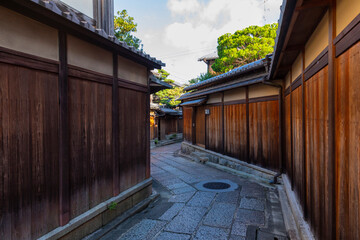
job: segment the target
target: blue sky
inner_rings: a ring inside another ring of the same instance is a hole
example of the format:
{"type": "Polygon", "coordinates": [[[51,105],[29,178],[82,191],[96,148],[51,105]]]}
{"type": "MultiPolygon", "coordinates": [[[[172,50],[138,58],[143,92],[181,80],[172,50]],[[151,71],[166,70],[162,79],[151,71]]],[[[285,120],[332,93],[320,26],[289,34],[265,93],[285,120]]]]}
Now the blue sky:
{"type": "Polygon", "coordinates": [[[135,35],[141,39],[144,46],[144,50],[152,56],[165,62],[167,66],[164,68],[171,74],[169,78],[173,79],[181,83],[185,83],[189,80],[196,77],[201,73],[207,72],[205,63],[197,61],[198,58],[211,52],[216,51],[217,42],[217,38],[223,34],[227,33],[231,33],[251,25],[262,25],[269,23],[277,22],[280,14],[280,6],[283,0],[168,0],[115,0],[115,12],[124,9],[128,11],[129,15],[135,18],[135,22],[138,23],[138,31],[135,35]]]}

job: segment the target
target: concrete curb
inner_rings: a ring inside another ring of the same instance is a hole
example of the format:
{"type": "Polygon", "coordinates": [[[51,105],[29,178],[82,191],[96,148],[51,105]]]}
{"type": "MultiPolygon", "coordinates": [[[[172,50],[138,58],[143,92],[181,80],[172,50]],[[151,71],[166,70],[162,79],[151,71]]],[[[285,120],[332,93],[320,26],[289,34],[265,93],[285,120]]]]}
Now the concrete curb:
{"type": "Polygon", "coordinates": [[[126,199],[152,184],[152,178],[149,178],[138,184],[121,193],[117,196],[111,198],[103,202],[91,209],[78,216],[65,225],[57,228],[39,238],[39,240],[52,239],[58,239],[66,235],[80,227],[82,225],[86,223],[108,210],[109,205],[114,203],[116,204],[126,199]]]}
{"type": "Polygon", "coordinates": [[[302,211],[294,192],[291,190],[291,186],[288,178],[284,173],[282,176],[283,182],[283,186],[278,186],[279,194],[282,208],[285,222],[287,230],[289,233],[291,239],[314,240],[316,240],[310,229],[309,225],[304,219],[302,211]]]}
{"type": "Polygon", "coordinates": [[[132,208],[125,212],[120,216],[115,219],[106,225],[102,228],[85,238],[82,240],[97,240],[101,238],[125,221],[129,218],[140,212],[146,208],[151,203],[157,199],[160,195],[159,193],[155,192],[154,191],[152,195],[151,196],[144,200],[139,203],[132,208]]]}
{"type": "Polygon", "coordinates": [[[237,159],[208,150],[198,146],[195,146],[186,142],[182,142],[181,151],[179,154],[180,156],[185,157],[189,159],[194,160],[190,155],[191,153],[198,152],[204,154],[209,160],[206,164],[219,169],[223,170],[240,175],[246,178],[254,178],[263,182],[269,183],[273,178],[276,174],[276,172],[257,166],[253,165],[237,159]]]}

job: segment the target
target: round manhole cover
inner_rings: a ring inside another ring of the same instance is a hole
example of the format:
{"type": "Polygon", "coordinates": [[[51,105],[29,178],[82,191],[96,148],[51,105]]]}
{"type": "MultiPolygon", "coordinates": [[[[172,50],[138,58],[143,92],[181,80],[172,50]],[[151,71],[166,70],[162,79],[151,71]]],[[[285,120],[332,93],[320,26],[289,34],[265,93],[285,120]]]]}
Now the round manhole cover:
{"type": "Polygon", "coordinates": [[[209,182],[204,184],[203,183],[203,187],[207,188],[208,189],[212,189],[216,190],[223,189],[227,189],[231,187],[231,185],[227,183],[221,182],[209,182]]]}
{"type": "Polygon", "coordinates": [[[236,190],[238,187],[239,186],[235,183],[229,180],[223,179],[219,180],[212,180],[204,181],[200,182],[195,185],[196,188],[201,191],[216,192],[228,192],[236,190]]]}

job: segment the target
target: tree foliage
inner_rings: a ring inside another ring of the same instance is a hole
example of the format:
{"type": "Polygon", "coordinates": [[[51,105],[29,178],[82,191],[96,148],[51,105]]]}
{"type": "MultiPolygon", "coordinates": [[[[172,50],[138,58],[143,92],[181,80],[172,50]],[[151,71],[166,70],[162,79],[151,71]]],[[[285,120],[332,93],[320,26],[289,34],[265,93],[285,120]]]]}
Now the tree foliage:
{"type": "MultiPolygon", "coordinates": [[[[166,107],[173,108],[177,106],[177,105],[181,103],[181,101],[176,101],[176,99],[180,97],[184,92],[183,89],[185,88],[181,87],[174,87],[171,89],[165,89],[160,91],[156,93],[155,94],[154,102],[158,102],[161,105],[165,105],[166,107]]],[[[169,83],[174,83],[174,80],[168,79],[169,73],[163,69],[159,70],[158,69],[158,73],[157,77],[162,81],[169,83]]]]}
{"type": "Polygon", "coordinates": [[[125,10],[120,11],[117,12],[117,16],[114,17],[114,25],[115,37],[119,39],[119,41],[123,41],[129,45],[134,47],[137,49],[139,49],[141,43],[140,39],[132,35],[132,33],[137,32],[137,23],[134,22],[134,18],[128,15],[127,11],[125,10]]]}
{"type": "Polygon", "coordinates": [[[242,30],[237,31],[233,34],[228,33],[223,35],[218,38],[218,46],[217,48],[219,57],[212,66],[213,70],[218,73],[224,73],[238,67],[252,62],[264,58],[268,54],[273,52],[273,48],[275,44],[276,32],[278,24],[274,23],[275,24],[268,24],[262,27],[258,26],[250,26],[242,30]]]}
{"type": "Polygon", "coordinates": [[[212,74],[208,72],[209,73],[202,73],[196,78],[189,80],[189,84],[193,84],[204,81],[215,76],[215,75],[212,74]]]}

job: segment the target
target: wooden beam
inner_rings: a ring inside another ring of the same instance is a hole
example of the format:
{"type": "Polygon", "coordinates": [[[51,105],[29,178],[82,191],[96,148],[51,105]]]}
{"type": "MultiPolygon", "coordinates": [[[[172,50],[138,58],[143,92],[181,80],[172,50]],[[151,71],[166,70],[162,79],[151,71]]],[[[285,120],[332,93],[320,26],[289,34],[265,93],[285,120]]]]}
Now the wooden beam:
{"type": "Polygon", "coordinates": [[[246,90],[246,160],[249,164],[250,162],[250,130],[249,113],[249,88],[247,85],[246,90]]]}
{"type": "Polygon", "coordinates": [[[60,31],[59,34],[59,97],[60,111],[59,134],[59,212],[60,210],[59,217],[60,225],[63,226],[69,222],[70,218],[70,166],[69,159],[70,161],[69,150],[69,126],[68,103],[68,77],[67,54],[67,36],[65,32],[60,31]]]}
{"type": "Polygon", "coordinates": [[[297,45],[291,45],[286,47],[282,52],[286,52],[301,51],[304,47],[304,45],[303,44],[299,44],[297,45]]]}
{"type": "Polygon", "coordinates": [[[291,162],[291,170],[290,168],[291,174],[291,188],[293,192],[294,190],[294,169],[293,152],[294,151],[293,144],[293,133],[292,110],[292,69],[290,69],[290,142],[291,140],[290,144],[291,150],[290,154],[291,162]]]}
{"type": "Polygon", "coordinates": [[[339,233],[336,224],[339,220],[336,214],[336,205],[337,201],[336,197],[338,193],[339,185],[338,178],[336,170],[335,147],[335,136],[336,138],[335,129],[335,80],[336,76],[335,57],[335,46],[333,43],[336,36],[336,0],[330,0],[329,21],[328,54],[328,152],[328,162],[326,171],[328,176],[327,192],[329,197],[327,199],[328,205],[328,209],[325,210],[328,212],[328,217],[331,217],[327,221],[326,225],[329,229],[326,229],[326,239],[334,239],[340,237],[336,235],[340,234],[339,233]]]}
{"type": "Polygon", "coordinates": [[[151,74],[150,69],[148,69],[147,74],[147,84],[148,90],[146,94],[146,122],[145,126],[146,128],[146,162],[145,167],[146,167],[145,171],[145,175],[146,179],[150,178],[151,174],[151,167],[150,160],[151,162],[150,153],[150,90],[150,76],[151,74]]]}
{"type": "Polygon", "coordinates": [[[119,98],[118,75],[118,56],[114,51],[113,56],[113,72],[112,95],[112,153],[113,175],[113,196],[117,196],[120,192],[120,167],[119,160],[120,162],[119,155],[120,157],[119,142],[119,98]]]}
{"type": "Polygon", "coordinates": [[[320,7],[329,6],[329,0],[321,0],[317,1],[311,0],[313,1],[309,1],[304,3],[300,6],[295,8],[295,11],[301,11],[306,10],[311,8],[320,7]]]}

